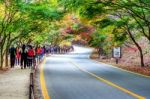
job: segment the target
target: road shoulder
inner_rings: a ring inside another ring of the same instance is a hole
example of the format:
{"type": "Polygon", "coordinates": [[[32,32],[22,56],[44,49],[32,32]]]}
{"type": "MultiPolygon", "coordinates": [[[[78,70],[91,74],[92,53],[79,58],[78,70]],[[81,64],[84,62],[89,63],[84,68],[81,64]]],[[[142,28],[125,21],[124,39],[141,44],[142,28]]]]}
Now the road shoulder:
{"type": "Polygon", "coordinates": [[[20,67],[16,67],[12,69],[9,69],[11,70],[5,72],[1,74],[0,75],[0,99],[28,99],[29,95],[29,81],[30,69],[20,69],[20,67]]]}
{"type": "Polygon", "coordinates": [[[93,51],[89,58],[94,61],[98,63],[108,64],[109,65],[114,68],[120,69],[120,70],[124,71],[138,75],[148,78],[150,78],[150,67],[146,67],[132,66],[128,66],[120,64],[117,64],[107,61],[101,59],[101,61],[97,56],[97,54],[96,56],[94,51],[93,51]]]}

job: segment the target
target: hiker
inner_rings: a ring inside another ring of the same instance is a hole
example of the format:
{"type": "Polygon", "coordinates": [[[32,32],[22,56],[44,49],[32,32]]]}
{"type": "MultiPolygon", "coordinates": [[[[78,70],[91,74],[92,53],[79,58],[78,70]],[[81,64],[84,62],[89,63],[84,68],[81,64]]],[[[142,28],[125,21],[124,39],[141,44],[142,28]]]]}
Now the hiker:
{"type": "Polygon", "coordinates": [[[42,50],[41,53],[41,58],[43,58],[45,54],[45,47],[42,47],[41,50],[42,50]]]}
{"type": "Polygon", "coordinates": [[[25,45],[23,45],[21,51],[21,69],[23,69],[23,66],[25,70],[27,63],[27,49],[25,45]]]}
{"type": "Polygon", "coordinates": [[[16,50],[16,65],[20,65],[21,54],[20,56],[21,53],[20,50],[20,47],[17,47],[16,50]]]}
{"type": "Polygon", "coordinates": [[[14,68],[16,55],[16,50],[13,45],[9,50],[10,54],[10,60],[11,68],[14,68]]]}
{"type": "Polygon", "coordinates": [[[46,46],[43,46],[44,56],[46,53],[46,46]]]}
{"type": "Polygon", "coordinates": [[[48,46],[44,48],[46,48],[46,55],[49,54],[49,47],[48,46]]]}
{"type": "Polygon", "coordinates": [[[28,64],[27,65],[29,68],[33,66],[34,57],[35,55],[34,48],[31,46],[30,45],[27,53],[27,57],[28,61],[27,62],[28,64]]]}
{"type": "Polygon", "coordinates": [[[72,44],[71,47],[71,51],[74,51],[74,48],[72,44]]]}
{"type": "Polygon", "coordinates": [[[40,46],[39,45],[36,49],[36,51],[37,63],[39,63],[41,59],[42,50],[40,46]]]}

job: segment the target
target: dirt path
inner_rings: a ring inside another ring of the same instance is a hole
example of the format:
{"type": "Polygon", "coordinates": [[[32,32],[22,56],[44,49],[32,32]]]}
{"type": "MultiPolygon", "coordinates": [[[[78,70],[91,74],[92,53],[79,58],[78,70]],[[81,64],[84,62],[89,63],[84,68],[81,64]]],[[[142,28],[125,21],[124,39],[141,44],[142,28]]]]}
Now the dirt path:
{"type": "Polygon", "coordinates": [[[8,71],[7,71],[4,73],[0,73],[0,99],[28,99],[29,95],[29,81],[30,69],[25,69],[21,70],[20,67],[16,67],[12,69],[8,71]]]}

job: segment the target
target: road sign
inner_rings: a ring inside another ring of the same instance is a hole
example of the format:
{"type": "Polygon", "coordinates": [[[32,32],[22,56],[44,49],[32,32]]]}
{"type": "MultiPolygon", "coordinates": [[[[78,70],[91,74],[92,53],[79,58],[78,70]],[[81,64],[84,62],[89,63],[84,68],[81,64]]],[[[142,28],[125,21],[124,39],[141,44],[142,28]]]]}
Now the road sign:
{"type": "Polygon", "coordinates": [[[115,47],[117,48],[113,48],[113,57],[116,58],[121,58],[121,47],[115,47]]]}

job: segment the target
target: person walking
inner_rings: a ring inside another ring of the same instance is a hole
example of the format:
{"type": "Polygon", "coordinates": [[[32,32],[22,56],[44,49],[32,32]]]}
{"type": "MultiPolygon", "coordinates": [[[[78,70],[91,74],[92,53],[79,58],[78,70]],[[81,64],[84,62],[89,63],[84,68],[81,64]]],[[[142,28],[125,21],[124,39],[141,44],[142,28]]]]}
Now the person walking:
{"type": "Polygon", "coordinates": [[[32,46],[29,46],[28,55],[27,59],[28,57],[28,66],[29,68],[33,66],[34,58],[35,54],[34,50],[32,46]]]}
{"type": "Polygon", "coordinates": [[[25,70],[27,63],[27,49],[25,45],[23,45],[21,51],[21,69],[23,69],[23,66],[25,70]]]}
{"type": "Polygon", "coordinates": [[[16,50],[16,65],[20,65],[20,60],[21,56],[20,53],[21,55],[20,48],[21,47],[17,47],[16,50]]]}
{"type": "Polygon", "coordinates": [[[16,48],[15,50],[14,46],[12,46],[9,51],[10,53],[10,60],[11,68],[14,68],[16,55],[16,48]]]}
{"type": "Polygon", "coordinates": [[[45,56],[46,52],[46,46],[43,46],[43,50],[45,52],[43,52],[45,56]]]}
{"type": "Polygon", "coordinates": [[[44,57],[45,53],[45,48],[43,46],[41,49],[41,59],[44,57]]]}
{"type": "Polygon", "coordinates": [[[40,46],[39,45],[36,49],[36,51],[37,63],[40,63],[41,59],[42,50],[40,46]]]}

